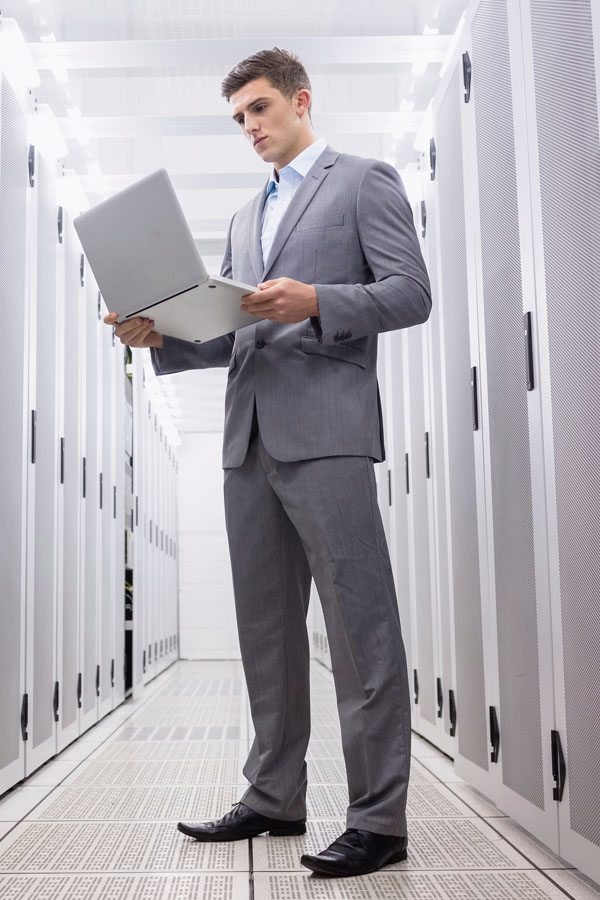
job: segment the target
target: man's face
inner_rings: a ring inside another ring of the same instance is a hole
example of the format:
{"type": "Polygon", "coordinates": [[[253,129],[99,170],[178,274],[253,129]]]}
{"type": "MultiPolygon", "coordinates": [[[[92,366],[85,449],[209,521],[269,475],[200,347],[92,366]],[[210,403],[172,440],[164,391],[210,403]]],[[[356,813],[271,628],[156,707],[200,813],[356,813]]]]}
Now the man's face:
{"type": "Polygon", "coordinates": [[[293,158],[295,146],[301,138],[301,134],[308,116],[307,108],[311,93],[307,90],[301,90],[290,100],[284,97],[279,90],[273,87],[267,78],[258,78],[248,83],[230,96],[232,116],[263,161],[276,164],[293,158]]]}

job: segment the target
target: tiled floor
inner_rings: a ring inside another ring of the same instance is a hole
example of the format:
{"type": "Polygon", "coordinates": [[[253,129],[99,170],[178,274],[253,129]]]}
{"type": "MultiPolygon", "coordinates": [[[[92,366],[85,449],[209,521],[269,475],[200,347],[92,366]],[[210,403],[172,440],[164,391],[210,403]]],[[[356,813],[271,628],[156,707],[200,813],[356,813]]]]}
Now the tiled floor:
{"type": "Polygon", "coordinates": [[[455,774],[451,760],[414,734],[408,807],[409,858],[372,875],[351,879],[320,879],[298,865],[301,852],[321,850],[343,831],[347,792],[331,674],[315,662],[312,671],[313,735],[309,750],[308,832],[304,837],[284,838],[259,837],[251,841],[204,845],[178,834],[176,820],[212,818],[225,812],[241,795],[246,784],[242,771],[252,733],[240,663],[232,662],[180,662],[157,678],[140,701],[129,701],[0,802],[0,897],[4,900],[184,900],[401,900],[488,900],[600,899],[600,894],[586,878],[549,852],[455,774]]]}

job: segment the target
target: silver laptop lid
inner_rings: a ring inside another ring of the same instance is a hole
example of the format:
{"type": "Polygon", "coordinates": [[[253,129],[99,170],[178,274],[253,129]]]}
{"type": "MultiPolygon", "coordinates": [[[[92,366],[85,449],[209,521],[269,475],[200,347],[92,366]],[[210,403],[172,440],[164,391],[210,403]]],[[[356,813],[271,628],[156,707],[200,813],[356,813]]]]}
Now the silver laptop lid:
{"type": "Polygon", "coordinates": [[[208,275],[166,170],[163,168],[143,178],[76,218],[74,225],[108,309],[126,316],[206,281],[208,275]]]}

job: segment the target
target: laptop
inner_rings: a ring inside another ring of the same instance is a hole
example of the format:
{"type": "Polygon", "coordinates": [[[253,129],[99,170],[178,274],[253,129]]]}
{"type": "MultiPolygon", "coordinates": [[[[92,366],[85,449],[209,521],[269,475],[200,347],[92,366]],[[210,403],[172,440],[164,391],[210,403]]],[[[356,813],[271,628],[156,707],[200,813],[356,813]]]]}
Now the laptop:
{"type": "Polygon", "coordinates": [[[120,314],[119,323],[137,316],[153,319],[157,333],[200,343],[257,322],[261,317],[240,311],[241,297],[258,289],[254,286],[208,274],[166,170],[162,168],[121,191],[74,219],[74,226],[108,310],[120,314]]]}

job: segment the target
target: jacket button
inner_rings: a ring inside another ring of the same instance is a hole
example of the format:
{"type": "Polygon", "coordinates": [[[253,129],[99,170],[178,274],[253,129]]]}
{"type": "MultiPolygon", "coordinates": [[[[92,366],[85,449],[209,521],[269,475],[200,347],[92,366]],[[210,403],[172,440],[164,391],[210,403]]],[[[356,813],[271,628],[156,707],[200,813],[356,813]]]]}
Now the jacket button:
{"type": "Polygon", "coordinates": [[[262,349],[265,347],[266,343],[263,339],[258,339],[260,340],[257,340],[255,345],[257,349],[262,349]]]}

